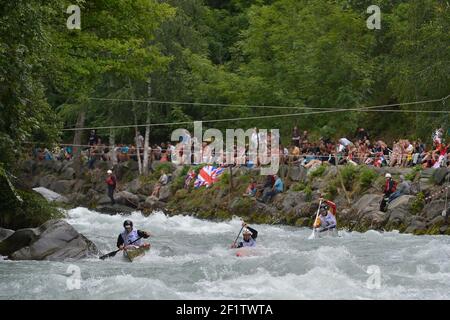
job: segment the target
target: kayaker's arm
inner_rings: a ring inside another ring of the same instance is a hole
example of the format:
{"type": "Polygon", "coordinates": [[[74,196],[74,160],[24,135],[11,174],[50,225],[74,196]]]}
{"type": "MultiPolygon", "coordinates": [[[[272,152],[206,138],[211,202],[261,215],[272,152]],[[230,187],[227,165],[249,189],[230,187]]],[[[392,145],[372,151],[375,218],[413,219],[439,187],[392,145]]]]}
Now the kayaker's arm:
{"type": "Polygon", "coordinates": [[[150,236],[148,232],[139,230],[137,232],[139,237],[148,238],[150,236]]]}
{"type": "Polygon", "coordinates": [[[117,247],[120,248],[124,243],[124,241],[121,235],[119,235],[117,241],[117,247]]]}
{"type": "Polygon", "coordinates": [[[239,242],[236,248],[242,248],[243,246],[243,242],[239,242]]]}
{"type": "Polygon", "coordinates": [[[255,240],[256,240],[258,233],[255,229],[252,228],[247,226],[247,229],[252,232],[252,236],[251,237],[255,240]]]}

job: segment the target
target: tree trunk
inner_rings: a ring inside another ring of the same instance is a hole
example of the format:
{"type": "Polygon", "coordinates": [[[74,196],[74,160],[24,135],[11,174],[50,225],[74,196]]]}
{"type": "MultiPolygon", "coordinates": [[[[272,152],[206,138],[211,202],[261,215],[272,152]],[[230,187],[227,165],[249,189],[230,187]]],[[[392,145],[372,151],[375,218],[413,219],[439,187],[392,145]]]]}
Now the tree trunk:
{"type": "MultiPolygon", "coordinates": [[[[143,159],[144,162],[143,167],[143,174],[148,176],[149,157],[148,149],[149,145],[149,141],[150,125],[149,127],[150,119],[150,110],[151,102],[148,103],[147,112],[146,123],[144,144],[143,159]]],[[[149,77],[148,82],[148,99],[152,98],[151,97],[151,77],[149,77]]]]}
{"type": "Polygon", "coordinates": [[[137,157],[139,174],[141,175],[142,173],[142,162],[140,156],[140,151],[138,147],[138,135],[137,118],[135,102],[134,103],[135,98],[134,91],[131,83],[131,79],[129,77],[128,79],[131,92],[133,111],[135,126],[135,135],[136,153],[137,157]]]}
{"type": "Polygon", "coordinates": [[[148,125],[150,121],[150,114],[148,110],[147,112],[147,116],[146,123],[147,125],[145,131],[145,137],[144,144],[143,159],[144,163],[143,164],[143,173],[144,175],[148,175],[149,157],[148,149],[149,147],[149,140],[150,126],[148,125]]]}
{"type": "Polygon", "coordinates": [[[115,133],[114,129],[110,129],[109,142],[111,159],[110,160],[110,167],[112,168],[117,165],[118,161],[117,156],[115,149],[115,133]]]}
{"type": "MultiPolygon", "coordinates": [[[[74,163],[74,167],[76,174],[77,177],[79,177],[81,173],[81,152],[82,146],[81,148],[82,140],[81,142],[82,134],[82,130],[76,130],[75,133],[73,143],[74,144],[73,149],[74,163]]],[[[77,121],[76,124],[76,129],[81,128],[84,126],[85,118],[86,115],[84,110],[82,110],[78,115],[77,121]]]]}

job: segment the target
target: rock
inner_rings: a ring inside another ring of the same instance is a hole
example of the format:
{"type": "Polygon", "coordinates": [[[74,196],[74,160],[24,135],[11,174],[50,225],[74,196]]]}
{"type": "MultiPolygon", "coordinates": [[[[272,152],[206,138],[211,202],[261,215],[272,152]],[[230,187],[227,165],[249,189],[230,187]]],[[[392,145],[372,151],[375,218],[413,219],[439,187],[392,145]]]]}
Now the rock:
{"type": "Polygon", "coordinates": [[[366,213],[374,211],[379,211],[379,209],[380,203],[382,199],[382,195],[372,194],[365,194],[355,203],[353,204],[352,208],[356,213],[357,215],[361,217],[365,215],[366,213]]]}
{"type": "Polygon", "coordinates": [[[440,226],[445,223],[445,218],[441,215],[439,216],[437,216],[430,221],[428,225],[428,227],[440,226]]]}
{"type": "Polygon", "coordinates": [[[325,171],[323,176],[324,176],[325,179],[330,180],[335,177],[336,177],[338,173],[337,168],[336,166],[328,166],[325,171]]]}
{"type": "Polygon", "coordinates": [[[424,206],[424,208],[421,213],[421,216],[425,217],[427,220],[431,220],[437,217],[442,215],[442,212],[445,208],[445,201],[440,199],[436,200],[434,200],[424,206]]]}
{"type": "Polygon", "coordinates": [[[159,193],[159,201],[167,202],[172,195],[171,188],[171,186],[169,185],[164,185],[166,186],[162,186],[159,193]]]}
{"type": "Polygon", "coordinates": [[[388,219],[388,214],[380,211],[369,211],[371,212],[367,212],[362,215],[359,221],[359,225],[366,228],[380,230],[386,223],[388,219]]]}
{"type": "Polygon", "coordinates": [[[136,193],[142,186],[141,180],[140,178],[136,178],[127,184],[126,189],[128,191],[132,193],[136,193]]]}
{"type": "Polygon", "coordinates": [[[63,220],[49,220],[38,228],[31,228],[18,230],[9,237],[0,243],[1,254],[6,254],[12,260],[46,260],[61,261],[67,259],[79,259],[100,254],[94,243],[76,231],[72,226],[63,220]]]}
{"type": "Polygon", "coordinates": [[[409,233],[417,234],[422,233],[423,233],[427,230],[427,226],[426,222],[418,218],[414,219],[404,232],[409,233]]]}
{"type": "Polygon", "coordinates": [[[56,177],[52,175],[46,175],[42,177],[41,177],[38,182],[39,186],[46,188],[50,188],[51,184],[55,181],[56,181],[56,177]]]}
{"type": "Polygon", "coordinates": [[[74,180],[57,180],[59,181],[55,181],[51,184],[50,189],[60,194],[66,194],[70,193],[72,188],[74,185],[76,181],[74,180]]]}
{"type": "Polygon", "coordinates": [[[61,176],[63,180],[71,180],[75,178],[75,171],[74,169],[70,167],[66,167],[62,172],[61,176]]]}
{"type": "Polygon", "coordinates": [[[15,232],[14,230],[8,229],[0,228],[0,241],[1,241],[7,238],[15,232]]]}
{"type": "Polygon", "coordinates": [[[391,202],[388,206],[387,214],[389,215],[388,224],[390,228],[396,228],[402,225],[404,226],[409,225],[412,219],[412,216],[409,210],[410,207],[415,198],[414,196],[408,195],[402,195],[391,202]]]}
{"type": "Polygon", "coordinates": [[[165,203],[160,201],[154,197],[148,196],[143,205],[144,210],[145,209],[152,210],[159,210],[165,208],[165,203]]]}
{"type": "Polygon", "coordinates": [[[437,169],[431,168],[427,168],[423,170],[420,173],[420,178],[423,179],[427,179],[431,178],[434,174],[434,171],[437,169]]]}
{"type": "Polygon", "coordinates": [[[37,192],[43,196],[46,199],[51,202],[55,202],[68,203],[69,201],[67,197],[63,196],[60,194],[46,188],[42,187],[37,187],[39,188],[33,188],[33,190],[37,192]]]}
{"type": "Polygon", "coordinates": [[[430,178],[421,178],[419,181],[419,186],[420,192],[426,192],[432,189],[433,185],[430,181],[430,178]]]}
{"type": "Polygon", "coordinates": [[[129,215],[136,211],[136,209],[131,208],[131,207],[118,204],[113,205],[109,204],[105,205],[99,205],[94,209],[97,211],[103,214],[114,215],[120,214],[121,215],[129,215]]]}
{"type": "Polygon", "coordinates": [[[104,195],[100,197],[98,201],[97,200],[98,205],[103,205],[101,206],[111,204],[111,200],[108,195],[104,195]]]}
{"type": "Polygon", "coordinates": [[[286,192],[282,202],[282,210],[287,213],[288,212],[292,211],[297,205],[303,202],[305,202],[305,197],[304,193],[292,191],[290,190],[286,192]]]}
{"type": "Polygon", "coordinates": [[[121,191],[115,193],[114,198],[117,203],[123,205],[130,207],[137,208],[139,205],[139,197],[136,195],[127,191],[121,191]]]}
{"type": "Polygon", "coordinates": [[[435,170],[433,174],[433,179],[436,184],[440,185],[446,180],[447,176],[449,173],[449,169],[447,168],[439,168],[435,170]]]}
{"type": "Polygon", "coordinates": [[[37,167],[36,162],[37,161],[31,160],[26,160],[22,162],[22,169],[25,173],[32,174],[34,173],[37,167]]]}
{"type": "Polygon", "coordinates": [[[302,166],[291,166],[290,168],[289,166],[288,174],[289,178],[293,181],[300,181],[305,182],[307,178],[307,170],[302,166]]]}

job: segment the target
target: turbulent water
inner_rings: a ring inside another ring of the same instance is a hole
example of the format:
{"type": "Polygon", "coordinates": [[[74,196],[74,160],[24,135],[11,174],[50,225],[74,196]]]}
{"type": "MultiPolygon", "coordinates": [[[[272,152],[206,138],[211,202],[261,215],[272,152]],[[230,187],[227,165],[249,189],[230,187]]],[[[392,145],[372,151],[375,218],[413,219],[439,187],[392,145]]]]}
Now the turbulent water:
{"type": "MultiPolygon", "coordinates": [[[[234,250],[228,249],[240,229],[240,219],[227,222],[215,222],[199,220],[188,216],[168,217],[161,213],[156,213],[146,218],[137,212],[130,217],[139,229],[150,231],[152,248],[146,255],[132,263],[126,262],[120,254],[109,260],[90,259],[74,262],[0,261],[0,299],[450,299],[450,236],[416,236],[400,234],[394,232],[382,233],[371,231],[364,233],[351,233],[341,232],[341,237],[309,240],[311,229],[264,225],[253,225],[259,232],[257,254],[247,257],[236,257],[234,250]],[[79,269],[80,281],[76,282],[79,269]]],[[[67,221],[96,244],[103,253],[114,250],[117,236],[122,230],[123,215],[109,216],[82,208],[69,210],[67,221]]]]}

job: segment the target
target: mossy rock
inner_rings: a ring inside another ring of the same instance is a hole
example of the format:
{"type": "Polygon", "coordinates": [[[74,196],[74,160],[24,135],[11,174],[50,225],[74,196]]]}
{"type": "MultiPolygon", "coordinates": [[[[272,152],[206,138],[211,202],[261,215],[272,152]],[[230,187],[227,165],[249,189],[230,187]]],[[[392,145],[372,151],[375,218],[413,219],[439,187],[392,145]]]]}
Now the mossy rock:
{"type": "Polygon", "coordinates": [[[312,220],[310,218],[302,217],[303,218],[298,218],[295,222],[295,226],[300,227],[310,227],[312,224],[312,220]]]}

